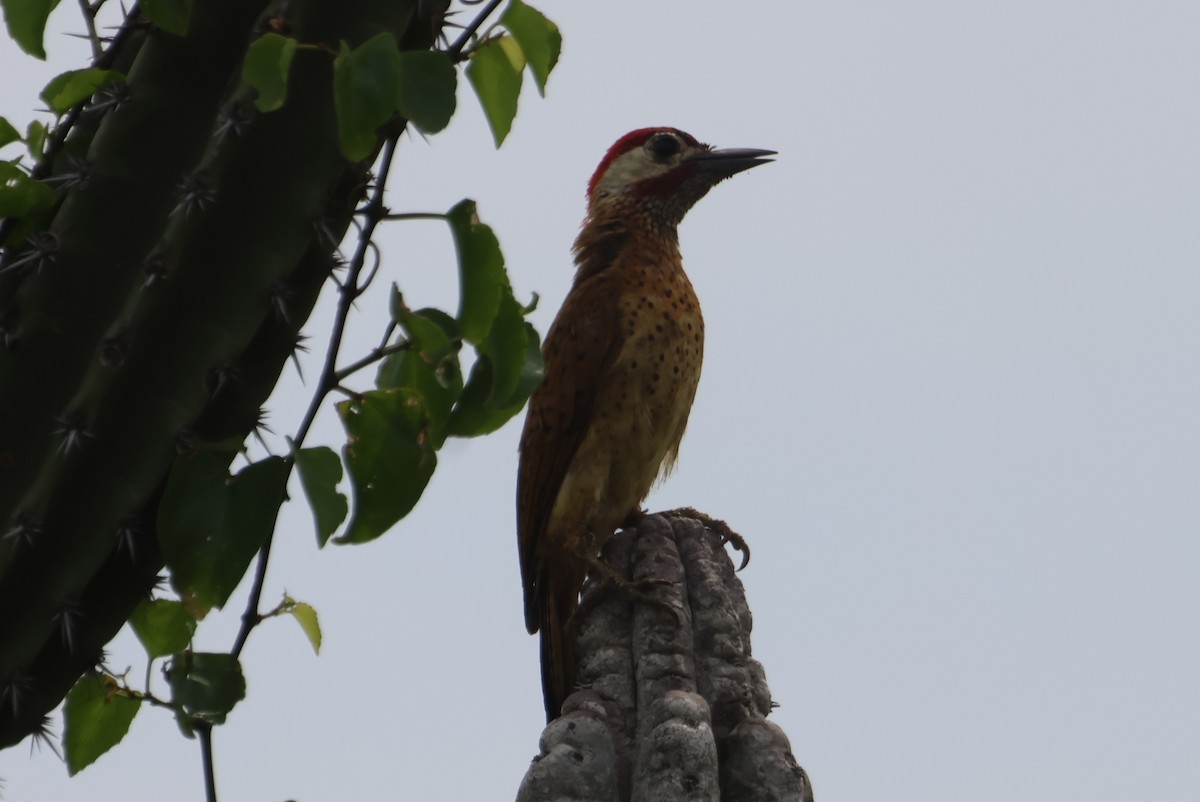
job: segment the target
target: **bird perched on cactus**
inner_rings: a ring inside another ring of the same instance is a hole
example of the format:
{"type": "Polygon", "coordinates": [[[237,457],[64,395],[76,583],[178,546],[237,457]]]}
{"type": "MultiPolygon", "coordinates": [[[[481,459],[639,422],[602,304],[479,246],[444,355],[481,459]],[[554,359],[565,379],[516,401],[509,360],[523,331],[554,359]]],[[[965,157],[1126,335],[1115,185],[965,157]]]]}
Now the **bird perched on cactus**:
{"type": "Polygon", "coordinates": [[[548,721],[555,717],[574,684],[573,636],[567,631],[589,568],[597,568],[599,551],[617,528],[635,518],[655,479],[674,465],[700,378],[705,329],[699,303],[682,264],[676,229],[688,210],[719,181],[768,161],[774,151],[754,149],[714,149],[676,128],[646,128],[624,135],[608,150],[588,185],[588,213],[574,246],[576,273],[572,287],[544,342],[545,378],[531,398],[521,442],[517,497],[519,553],[524,588],[526,629],[532,634],[540,631],[543,690],[548,721]]]}

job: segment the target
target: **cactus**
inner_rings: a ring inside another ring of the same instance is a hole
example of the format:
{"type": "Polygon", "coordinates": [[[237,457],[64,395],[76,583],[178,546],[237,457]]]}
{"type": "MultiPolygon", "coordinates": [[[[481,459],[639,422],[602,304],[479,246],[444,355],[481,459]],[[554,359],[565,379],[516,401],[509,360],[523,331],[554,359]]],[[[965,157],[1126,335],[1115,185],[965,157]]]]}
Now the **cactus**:
{"type": "Polygon", "coordinates": [[[643,517],[635,526],[618,533],[606,546],[604,560],[623,576],[641,584],[662,606],[634,603],[605,585],[589,579],[576,621],[579,689],[565,700],[561,716],[549,723],[541,735],[539,751],[520,786],[517,802],[570,799],[582,802],[651,802],[681,799],[738,802],[742,800],[812,802],[809,777],[793,758],[787,736],[766,718],[773,706],[761,664],[752,659],[750,647],[751,616],[742,587],[724,547],[726,541],[742,542],[722,523],[689,509],[643,517]]]}
{"type": "Polygon", "coordinates": [[[70,184],[44,232],[30,232],[23,243],[10,239],[0,298],[0,317],[9,322],[0,356],[0,655],[0,747],[33,733],[152,586],[164,560],[156,536],[157,507],[176,453],[210,441],[242,441],[257,426],[259,411],[291,353],[320,288],[337,264],[334,254],[361,196],[377,145],[359,162],[342,157],[329,54],[387,31],[406,50],[428,50],[440,29],[448,3],[386,0],[351,4],[304,0],[269,8],[264,0],[213,0],[196,5],[183,37],[154,27],[138,35],[128,76],[93,131],[70,137],[86,144],[87,180],[70,184]],[[239,72],[247,46],[269,25],[283,28],[305,44],[291,65],[287,102],[273,113],[257,113],[239,72]]]}

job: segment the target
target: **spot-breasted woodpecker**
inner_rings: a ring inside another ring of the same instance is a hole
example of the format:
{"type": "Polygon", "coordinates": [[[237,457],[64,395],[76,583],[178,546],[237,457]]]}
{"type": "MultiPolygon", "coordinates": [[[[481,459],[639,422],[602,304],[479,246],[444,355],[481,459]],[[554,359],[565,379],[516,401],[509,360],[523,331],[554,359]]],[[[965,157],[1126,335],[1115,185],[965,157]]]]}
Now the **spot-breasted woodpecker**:
{"type": "Polygon", "coordinates": [[[705,327],[699,303],[682,264],[676,229],[688,210],[719,181],[767,161],[774,151],[753,149],[715,149],[674,128],[646,128],[624,135],[608,151],[588,184],[587,215],[574,246],[576,273],[572,286],[544,341],[545,378],[531,397],[521,442],[517,497],[519,553],[524,588],[526,629],[540,633],[543,691],[548,721],[557,716],[562,702],[574,687],[573,634],[566,632],[589,567],[595,565],[601,548],[618,527],[635,519],[654,481],[674,465],[700,378],[705,327]]]}

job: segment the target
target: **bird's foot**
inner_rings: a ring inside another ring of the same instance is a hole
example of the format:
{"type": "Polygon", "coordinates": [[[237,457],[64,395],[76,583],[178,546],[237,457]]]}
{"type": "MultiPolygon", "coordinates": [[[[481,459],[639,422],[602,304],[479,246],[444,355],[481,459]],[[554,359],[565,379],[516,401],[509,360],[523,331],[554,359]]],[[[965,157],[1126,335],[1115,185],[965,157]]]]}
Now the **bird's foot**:
{"type": "Polygon", "coordinates": [[[628,529],[636,526],[639,521],[647,515],[647,510],[640,508],[635,508],[621,523],[621,529],[628,529]]]}
{"type": "Polygon", "coordinates": [[[747,542],[738,534],[731,529],[726,522],[711,517],[691,507],[682,507],[665,513],[667,517],[688,518],[700,521],[705,527],[719,535],[722,539],[722,544],[731,543],[736,551],[742,555],[741,565],[735,570],[740,571],[748,565],[750,558],[750,550],[747,542]]]}
{"type": "Polygon", "coordinates": [[[602,583],[595,593],[585,594],[570,622],[598,606],[610,592],[615,592],[632,603],[638,603],[669,611],[680,626],[684,623],[684,617],[678,608],[655,594],[656,589],[671,585],[670,581],[664,579],[652,578],[634,582],[618,573],[613,567],[594,556],[589,556],[586,561],[594,576],[602,583]]]}

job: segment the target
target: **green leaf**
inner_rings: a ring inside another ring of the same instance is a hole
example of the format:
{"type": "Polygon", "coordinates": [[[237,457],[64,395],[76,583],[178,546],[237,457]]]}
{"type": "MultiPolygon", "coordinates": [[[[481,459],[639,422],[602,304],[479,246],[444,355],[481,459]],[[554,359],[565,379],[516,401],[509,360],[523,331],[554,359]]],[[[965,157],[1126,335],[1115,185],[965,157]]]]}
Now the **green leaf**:
{"type": "Polygon", "coordinates": [[[541,95],[545,95],[545,84],[561,53],[562,37],[557,26],[538,11],[518,0],[510,0],[509,6],[499,21],[511,34],[520,46],[541,95]]]}
{"type": "MultiPolygon", "coordinates": [[[[440,309],[431,307],[427,307],[416,311],[416,315],[423,319],[431,322],[440,328],[450,343],[451,350],[457,351],[461,348],[462,338],[459,322],[455,317],[440,309]]],[[[422,346],[428,350],[428,344],[422,346]]]]}
{"type": "Polygon", "coordinates": [[[194,0],[141,0],[140,8],[150,21],[166,32],[179,36],[183,36],[187,33],[194,0]]]}
{"type": "Polygon", "coordinates": [[[450,57],[441,51],[405,51],[400,54],[396,106],[401,115],[413,123],[425,133],[435,133],[444,129],[449,122],[456,108],[457,72],[450,57]]]}
{"type": "Polygon", "coordinates": [[[49,186],[31,178],[21,167],[12,162],[0,161],[0,217],[16,224],[8,227],[2,245],[15,251],[20,248],[34,232],[45,230],[56,205],[56,196],[49,186]]]}
{"type": "Polygon", "coordinates": [[[211,724],[221,724],[237,702],[245,697],[245,681],[240,663],[232,654],[223,653],[185,652],[179,654],[167,665],[167,675],[172,694],[172,701],[183,706],[184,713],[192,718],[211,724]]]}
{"type": "Polygon", "coordinates": [[[124,75],[119,72],[94,68],[88,68],[63,73],[52,79],[41,92],[40,97],[56,114],[61,115],[78,104],[88,99],[101,88],[124,80],[124,75]]]}
{"type": "Polygon", "coordinates": [[[161,657],[183,651],[189,644],[194,634],[197,622],[182,602],[163,599],[153,600],[144,598],[130,617],[129,622],[151,658],[161,657]]]}
{"type": "Polygon", "coordinates": [[[13,142],[19,141],[21,138],[20,134],[16,128],[12,126],[6,118],[0,117],[0,148],[13,142]]]}
{"type": "Polygon", "coordinates": [[[489,227],[478,222],[474,201],[464,200],[451,209],[447,214],[459,261],[460,287],[460,307],[458,315],[463,338],[474,344],[482,343],[490,331],[497,312],[506,281],[503,258],[497,239],[489,227]]]}
{"type": "Polygon", "coordinates": [[[403,328],[408,348],[388,356],[381,364],[376,376],[376,386],[380,389],[405,388],[421,396],[429,416],[429,429],[433,447],[438,450],[444,442],[448,417],[463,388],[463,378],[458,356],[461,346],[457,323],[452,317],[438,309],[425,309],[414,312],[405,305],[398,289],[393,286],[393,319],[403,328]]]}
{"type": "Polygon", "coordinates": [[[466,73],[480,101],[493,134],[496,146],[500,146],[509,133],[516,114],[522,79],[524,60],[519,47],[511,36],[502,36],[492,40],[474,53],[466,69],[466,73]]]}
{"type": "Polygon", "coordinates": [[[525,368],[527,333],[520,306],[513,296],[510,288],[506,286],[493,326],[481,351],[489,358],[493,369],[493,382],[488,404],[501,409],[509,405],[525,368]]]}
{"type": "Polygon", "coordinates": [[[288,468],[282,457],[270,457],[247,467],[231,478],[227,472],[225,458],[215,453],[202,451],[185,454],[178,458],[172,468],[158,511],[158,534],[173,585],[194,617],[201,618],[213,607],[222,607],[244,575],[248,566],[273,528],[285,491],[288,468]]]}
{"type": "Polygon", "coordinates": [[[543,365],[538,334],[530,324],[524,323],[526,334],[525,355],[519,379],[510,397],[499,401],[496,395],[497,385],[507,381],[498,379],[499,371],[494,367],[492,358],[481,351],[459,400],[448,420],[447,428],[450,435],[464,437],[480,436],[495,431],[519,412],[542,379],[543,365]]]}
{"type": "Polygon", "coordinates": [[[289,606],[288,612],[293,616],[300,626],[308,639],[315,653],[319,654],[322,641],[322,635],[316,611],[311,605],[301,602],[295,602],[289,606]]]}
{"type": "Polygon", "coordinates": [[[533,326],[526,322],[526,350],[520,379],[508,401],[510,407],[515,406],[518,411],[528,400],[536,389],[541,383],[544,376],[544,364],[539,333],[533,326]]]}
{"type": "Polygon", "coordinates": [[[14,168],[12,173],[4,177],[4,182],[0,186],[0,218],[20,218],[34,215],[52,208],[56,202],[53,191],[46,185],[33,179],[14,168]]]}
{"type": "Polygon", "coordinates": [[[46,58],[43,42],[44,30],[49,14],[58,5],[58,0],[0,0],[0,5],[3,9],[7,27],[11,37],[23,51],[42,60],[46,58]]]}
{"type": "Polygon", "coordinates": [[[336,529],[345,520],[348,510],[347,498],[336,489],[343,476],[341,460],[333,450],[327,447],[312,447],[295,451],[295,460],[302,486],[314,516],[319,547],[323,547],[336,529]]]}
{"type": "Polygon", "coordinates": [[[40,161],[44,152],[44,144],[47,137],[47,129],[46,125],[38,121],[32,121],[27,127],[25,139],[29,153],[34,161],[40,161]]]}
{"type": "Polygon", "coordinates": [[[463,377],[457,354],[448,355],[437,362],[432,362],[419,352],[408,350],[390,356],[381,364],[376,385],[381,389],[403,389],[416,395],[421,399],[429,416],[428,425],[431,444],[434,449],[440,448],[448,434],[446,426],[453,407],[463,391],[463,377]]]}
{"type": "Polygon", "coordinates": [[[337,408],[349,438],[343,452],[354,490],[354,503],[350,523],[346,532],[334,541],[340,543],[362,543],[377,538],[411,510],[421,496],[436,466],[436,456],[428,429],[429,416],[422,398],[410,390],[398,389],[377,390],[338,404],[337,408]]]}
{"type": "Polygon", "coordinates": [[[255,104],[259,111],[268,112],[281,108],[286,100],[289,72],[297,46],[297,40],[274,33],[266,33],[249,46],[243,65],[242,80],[258,92],[255,104]]]}
{"type": "Polygon", "coordinates": [[[394,35],[387,31],[373,37],[354,50],[350,50],[346,43],[342,42],[340,52],[334,62],[334,98],[342,154],[351,161],[360,161],[372,155],[378,143],[377,129],[391,118],[395,111],[400,80],[401,60],[394,35]]]}
{"type": "Polygon", "coordinates": [[[425,354],[427,358],[435,361],[448,354],[457,352],[460,347],[456,322],[446,314],[436,309],[428,309],[414,312],[407,307],[397,285],[393,284],[392,291],[392,318],[402,329],[411,348],[425,354]]]}
{"type": "Polygon", "coordinates": [[[117,692],[117,684],[111,676],[89,673],[80,678],[67,695],[63,713],[64,721],[63,741],[69,774],[74,775],[89,765],[123,739],[140,708],[140,702],[117,692]]]}
{"type": "Polygon", "coordinates": [[[452,411],[448,421],[449,435],[461,437],[473,437],[489,433],[499,428],[512,416],[505,416],[487,404],[493,383],[494,371],[489,360],[481,355],[472,366],[470,374],[458,403],[452,411]]]}

